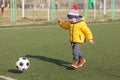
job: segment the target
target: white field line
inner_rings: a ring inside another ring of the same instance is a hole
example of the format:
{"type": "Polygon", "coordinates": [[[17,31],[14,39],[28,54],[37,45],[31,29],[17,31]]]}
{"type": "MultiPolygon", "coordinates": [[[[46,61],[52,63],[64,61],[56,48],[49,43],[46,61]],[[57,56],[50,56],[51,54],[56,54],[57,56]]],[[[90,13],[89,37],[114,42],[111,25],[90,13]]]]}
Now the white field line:
{"type": "Polygon", "coordinates": [[[0,78],[7,80],[18,80],[16,79],[5,76],[0,75],[0,78]]]}
{"type": "MultiPolygon", "coordinates": [[[[31,27],[33,26],[27,27],[14,27],[10,28],[12,27],[8,28],[10,27],[4,28],[0,28],[0,30],[4,30],[9,29],[7,30],[13,29],[11,30],[18,29],[30,29],[41,28],[54,27],[56,26],[52,25],[54,26],[49,25],[51,26],[37,26],[31,27]]],[[[108,24],[113,24],[120,23],[120,22],[110,22],[112,23],[106,22],[100,22],[102,23],[88,23],[88,25],[94,25],[95,24],[95,25],[108,24]]]]}

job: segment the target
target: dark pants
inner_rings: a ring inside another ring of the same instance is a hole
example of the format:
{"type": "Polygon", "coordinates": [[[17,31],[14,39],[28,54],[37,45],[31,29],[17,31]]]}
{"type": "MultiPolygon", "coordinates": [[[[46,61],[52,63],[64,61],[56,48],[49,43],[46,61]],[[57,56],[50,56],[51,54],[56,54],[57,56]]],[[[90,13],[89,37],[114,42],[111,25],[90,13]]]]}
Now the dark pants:
{"type": "Polygon", "coordinates": [[[80,61],[81,58],[83,58],[82,53],[81,54],[80,49],[82,45],[83,44],[77,43],[71,43],[73,56],[73,60],[80,61]]]}

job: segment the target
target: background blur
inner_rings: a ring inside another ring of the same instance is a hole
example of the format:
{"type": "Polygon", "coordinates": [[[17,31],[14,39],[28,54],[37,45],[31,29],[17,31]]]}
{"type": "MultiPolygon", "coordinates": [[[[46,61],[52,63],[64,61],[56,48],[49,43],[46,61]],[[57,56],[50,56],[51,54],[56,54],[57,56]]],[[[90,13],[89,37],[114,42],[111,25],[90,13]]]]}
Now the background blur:
{"type": "MultiPolygon", "coordinates": [[[[79,6],[79,10],[80,14],[84,16],[88,22],[106,21],[111,20],[118,20],[120,17],[120,0],[4,0],[5,7],[5,9],[4,7],[5,13],[2,15],[0,15],[0,25],[7,25],[12,23],[13,24],[35,24],[47,22],[56,22],[56,18],[59,18],[66,19],[66,15],[71,8],[71,7],[73,4],[77,4],[79,6]],[[91,1],[94,1],[92,7],[90,7],[91,1]]],[[[2,5],[2,2],[3,0],[0,0],[0,4],[2,5]]]]}

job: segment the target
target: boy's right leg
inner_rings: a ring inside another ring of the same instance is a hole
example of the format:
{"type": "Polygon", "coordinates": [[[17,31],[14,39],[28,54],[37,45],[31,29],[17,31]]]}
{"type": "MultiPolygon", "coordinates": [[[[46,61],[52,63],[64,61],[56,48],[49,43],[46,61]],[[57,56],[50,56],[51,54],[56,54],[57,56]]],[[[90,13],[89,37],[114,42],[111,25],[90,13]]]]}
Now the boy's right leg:
{"type": "Polygon", "coordinates": [[[73,60],[73,64],[72,62],[71,67],[76,68],[78,68],[78,64],[79,62],[75,60],[73,60]]]}
{"type": "Polygon", "coordinates": [[[73,54],[73,64],[72,62],[71,67],[78,68],[79,60],[81,57],[82,59],[82,55],[80,51],[81,44],[77,43],[71,43],[73,54]]]}

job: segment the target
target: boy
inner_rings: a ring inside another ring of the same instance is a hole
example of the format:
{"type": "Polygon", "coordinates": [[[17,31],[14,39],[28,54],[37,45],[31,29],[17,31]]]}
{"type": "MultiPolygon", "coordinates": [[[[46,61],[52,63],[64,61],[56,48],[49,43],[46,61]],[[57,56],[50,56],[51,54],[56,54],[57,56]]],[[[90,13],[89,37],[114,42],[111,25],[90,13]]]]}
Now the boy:
{"type": "Polygon", "coordinates": [[[94,43],[92,34],[89,28],[88,28],[86,23],[83,17],[84,16],[79,15],[78,8],[78,6],[77,5],[73,5],[72,11],[71,9],[68,14],[67,15],[67,16],[69,20],[69,22],[66,22],[60,19],[58,19],[58,22],[61,27],[65,29],[68,29],[69,30],[69,34],[70,38],[69,38],[71,43],[73,55],[73,61],[71,65],[72,68],[77,68],[83,66],[84,62],[85,64],[86,59],[83,57],[81,51],[80,53],[80,49],[82,45],[85,41],[85,38],[87,38],[88,42],[93,44],[94,43]]]}

